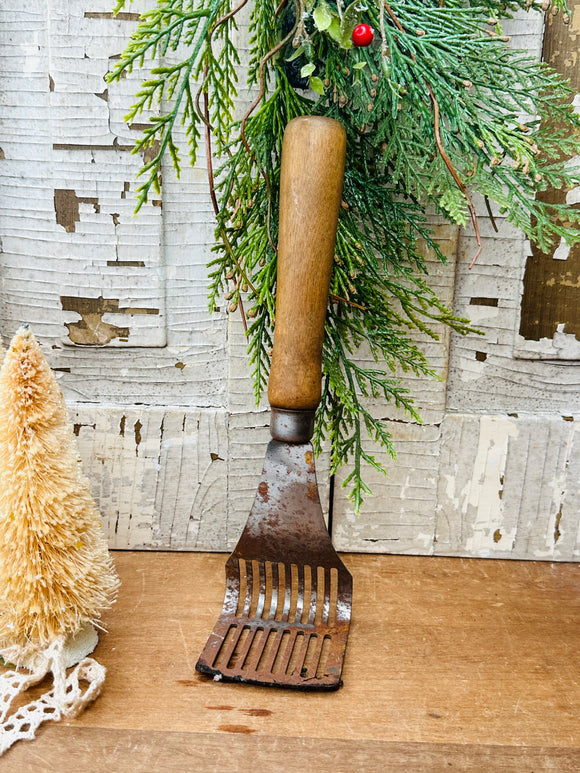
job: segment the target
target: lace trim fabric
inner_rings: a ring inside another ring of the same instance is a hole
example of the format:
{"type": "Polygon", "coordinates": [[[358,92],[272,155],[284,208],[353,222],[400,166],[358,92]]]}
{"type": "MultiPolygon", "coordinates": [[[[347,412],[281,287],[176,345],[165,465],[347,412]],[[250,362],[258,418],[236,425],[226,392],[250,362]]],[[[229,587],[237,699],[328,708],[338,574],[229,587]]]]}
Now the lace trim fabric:
{"type": "MultiPolygon", "coordinates": [[[[0,675],[0,756],[19,740],[33,740],[40,724],[49,720],[55,721],[76,716],[101,693],[107,670],[92,658],[84,658],[67,674],[66,661],[65,638],[61,637],[29,661],[25,669],[17,667],[0,675]],[[44,679],[49,673],[53,673],[53,688],[39,698],[9,713],[16,698],[44,679]]],[[[18,663],[21,652],[16,648],[8,648],[1,651],[4,661],[18,663]]]]}

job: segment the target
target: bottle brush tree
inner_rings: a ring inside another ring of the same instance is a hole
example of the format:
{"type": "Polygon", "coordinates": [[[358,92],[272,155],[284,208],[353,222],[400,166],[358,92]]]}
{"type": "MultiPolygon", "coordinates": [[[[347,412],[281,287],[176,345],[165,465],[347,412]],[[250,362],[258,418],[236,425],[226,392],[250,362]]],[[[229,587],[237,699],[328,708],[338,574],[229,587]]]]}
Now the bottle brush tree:
{"type": "Polygon", "coordinates": [[[79,647],[84,657],[96,644],[93,625],[97,625],[102,611],[113,602],[118,585],[96,507],[87,480],[82,473],[74,436],[61,391],[36,339],[28,328],[21,328],[11,342],[0,371],[0,653],[5,662],[24,667],[30,674],[7,671],[0,680],[0,752],[20,737],[29,737],[41,720],[74,714],[85,703],[77,685],[80,676],[92,684],[86,694],[93,697],[104,675],[103,669],[90,659],[81,660],[80,671],[66,679],[66,666],[78,659],[79,647]],[[14,696],[42,678],[50,671],[54,673],[55,689],[49,696],[4,720],[14,696]]]}
{"type": "MultiPolygon", "coordinates": [[[[419,421],[413,399],[398,378],[402,372],[434,375],[414,337],[417,330],[435,337],[434,321],[462,333],[471,331],[467,320],[457,318],[430,287],[421,244],[444,261],[425,215],[430,210],[461,226],[471,222],[481,249],[474,195],[478,194],[544,250],[564,236],[569,245],[580,239],[580,211],[572,206],[547,203],[535,194],[547,188],[572,188],[580,183],[579,169],[566,161],[580,153],[579,120],[573,109],[573,93],[559,75],[528,53],[511,48],[501,22],[518,10],[546,11],[551,3],[532,0],[353,0],[239,0],[158,0],[156,7],[144,13],[108,79],[112,83],[137,67],[149,69],[126,119],[133,124],[143,112],[154,110],[134,150],[148,150],[138,192],[137,209],[160,187],[162,160],[168,154],[179,174],[181,166],[180,131],[194,165],[204,137],[209,192],[216,218],[214,255],[210,262],[209,303],[212,309],[225,297],[231,312],[239,310],[246,328],[257,399],[267,382],[275,308],[278,201],[281,143],[285,125],[298,114],[328,115],[342,122],[347,132],[347,163],[323,353],[323,390],[314,439],[317,451],[325,438],[330,443],[332,472],[348,460],[353,470],[345,479],[357,510],[368,489],[363,480],[363,463],[382,468],[368,446],[368,436],[394,454],[388,426],[370,410],[369,399],[389,400],[419,421]],[[244,12],[250,17],[249,63],[243,66],[235,43],[238,21],[244,12]],[[243,115],[236,114],[238,81],[244,77],[251,97],[243,115]],[[362,344],[376,361],[369,366],[355,356],[362,344]]],[[[567,21],[564,0],[555,0],[551,10],[567,21]]],[[[117,0],[117,12],[128,6],[128,0],[117,0]]]]}

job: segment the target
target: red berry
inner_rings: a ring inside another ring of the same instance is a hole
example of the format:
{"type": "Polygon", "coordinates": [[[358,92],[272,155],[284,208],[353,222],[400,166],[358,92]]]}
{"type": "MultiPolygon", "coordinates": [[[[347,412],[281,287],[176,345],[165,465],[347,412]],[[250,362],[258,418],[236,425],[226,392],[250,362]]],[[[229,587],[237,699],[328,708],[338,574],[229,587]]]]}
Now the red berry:
{"type": "Polygon", "coordinates": [[[368,46],[372,43],[374,36],[373,28],[367,24],[359,24],[354,29],[352,33],[352,41],[355,46],[360,47],[364,47],[368,46]]]}

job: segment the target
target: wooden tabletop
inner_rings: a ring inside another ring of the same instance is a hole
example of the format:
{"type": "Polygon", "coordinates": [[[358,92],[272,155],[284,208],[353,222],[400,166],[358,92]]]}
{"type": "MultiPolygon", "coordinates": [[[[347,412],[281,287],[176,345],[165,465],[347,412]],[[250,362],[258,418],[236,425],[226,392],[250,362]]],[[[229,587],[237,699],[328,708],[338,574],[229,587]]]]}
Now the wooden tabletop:
{"type": "Polygon", "coordinates": [[[216,682],[195,672],[195,662],[222,606],[225,555],[218,554],[115,552],[114,557],[123,584],[118,602],[105,618],[109,634],[102,634],[95,656],[108,670],[104,693],[81,717],[68,723],[45,723],[33,742],[23,741],[0,758],[0,771],[19,773],[179,773],[188,771],[301,771],[310,770],[352,773],[444,771],[578,773],[580,766],[580,565],[508,561],[362,555],[343,556],[355,580],[353,619],[343,674],[344,687],[336,693],[316,694],[216,682]]]}

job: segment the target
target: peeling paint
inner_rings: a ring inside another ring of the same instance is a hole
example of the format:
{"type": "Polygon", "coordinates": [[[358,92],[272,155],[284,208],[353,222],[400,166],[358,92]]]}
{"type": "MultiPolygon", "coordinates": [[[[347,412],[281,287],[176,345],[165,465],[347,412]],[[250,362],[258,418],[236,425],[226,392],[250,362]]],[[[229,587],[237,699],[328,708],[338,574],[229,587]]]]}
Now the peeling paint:
{"type": "Polygon", "coordinates": [[[562,533],[560,529],[560,525],[562,517],[562,506],[556,516],[554,532],[554,545],[558,542],[562,535],[562,533]]]}
{"type": "Polygon", "coordinates": [[[472,469],[469,496],[469,505],[474,508],[473,533],[466,543],[468,550],[474,554],[483,554],[497,543],[495,536],[503,524],[503,515],[504,499],[498,497],[497,481],[501,480],[502,489],[505,482],[506,466],[510,438],[519,436],[519,431],[516,422],[492,416],[482,416],[479,425],[479,434],[477,450],[472,469]]]}
{"type": "Polygon", "coordinates": [[[125,145],[120,143],[118,138],[116,136],[111,144],[85,143],[53,143],[53,150],[64,151],[121,151],[131,153],[134,149],[134,145],[125,145]]]}
{"type": "Polygon", "coordinates": [[[159,309],[135,307],[119,307],[119,299],[106,299],[101,296],[96,298],[61,296],[62,310],[75,312],[80,315],[81,321],[66,324],[70,341],[75,344],[87,346],[103,346],[115,339],[129,339],[130,329],[103,322],[104,314],[109,313],[133,315],[151,314],[155,315],[159,314],[159,309]]]}
{"type": "Polygon", "coordinates": [[[98,12],[84,11],[84,18],[91,19],[103,19],[121,21],[139,21],[141,18],[141,14],[134,12],[121,12],[117,13],[109,12],[98,12]]]}
{"type": "Polygon", "coordinates": [[[93,429],[94,431],[96,428],[96,424],[94,423],[89,424],[79,423],[75,423],[73,426],[73,432],[76,437],[78,437],[80,433],[81,428],[84,427],[89,427],[93,429]]]}
{"type": "MultiPolygon", "coordinates": [[[[19,141],[6,146],[8,194],[1,206],[7,211],[6,257],[2,255],[2,283],[7,298],[4,325],[33,308],[67,397],[80,401],[73,418],[80,446],[114,548],[226,549],[234,543],[253,499],[268,436],[266,412],[257,413],[248,384],[245,335],[225,337],[206,312],[203,279],[211,225],[198,180],[205,170],[185,171],[178,189],[172,175],[167,178],[164,218],[160,198],[149,201],[137,223],[132,216],[133,180],[142,158],[131,155],[139,123],[127,128],[123,121],[123,95],[131,84],[120,84],[121,92],[106,89],[102,77],[111,62],[101,39],[122,41],[130,18],[73,2],[65,24],[52,25],[37,56],[35,38],[24,63],[7,61],[7,74],[43,97],[16,116],[5,105],[19,141]],[[29,241],[30,212],[21,190],[35,190],[39,179],[52,180],[35,210],[36,242],[29,241]],[[97,308],[61,309],[57,296],[105,296],[97,308]],[[69,213],[53,211],[53,187],[69,188],[69,213]],[[122,305],[159,306],[158,316],[133,317],[122,305]],[[49,71],[59,83],[57,96],[49,96],[49,71]],[[211,403],[219,412],[185,407],[211,403]],[[127,345],[125,352],[94,349],[127,345]],[[14,162],[21,166],[21,177],[11,176],[14,162]],[[99,195],[99,201],[79,198],[82,194],[99,195]],[[68,337],[64,322],[76,322],[68,337]],[[19,282],[24,271],[33,281],[19,282]]],[[[425,425],[412,429],[393,409],[377,404],[397,429],[398,460],[388,462],[389,477],[369,475],[374,495],[356,517],[340,486],[336,486],[334,528],[341,549],[467,555],[470,537],[476,553],[535,559],[543,547],[550,561],[580,558],[579,510],[580,442],[564,452],[565,437],[572,436],[579,391],[577,365],[557,369],[548,364],[514,362],[512,345],[521,290],[523,241],[506,234],[505,219],[497,217],[501,233],[494,235],[481,206],[485,254],[469,275],[460,260],[454,289],[458,230],[439,225],[449,263],[444,270],[428,253],[429,267],[447,304],[457,303],[476,325],[480,319],[487,337],[456,337],[452,348],[446,327],[437,342],[425,342],[426,352],[442,379],[416,389],[425,425]],[[498,474],[503,429],[488,448],[479,432],[479,415],[494,412],[509,424],[508,411],[519,412],[520,439],[510,438],[504,473],[498,474]],[[529,417],[537,411],[554,413],[550,418],[529,417]]],[[[472,254],[468,232],[462,232],[459,255],[472,254]]],[[[328,457],[316,461],[320,481],[326,481],[328,457]]],[[[27,45],[26,33],[15,27],[15,46],[27,45]]],[[[524,14],[518,23],[527,37],[532,20],[524,14]]],[[[45,29],[44,9],[38,9],[39,29],[45,29]]],[[[229,334],[239,321],[230,320],[229,334]]]]}
{"type": "Polygon", "coordinates": [[[148,164],[156,158],[159,153],[160,147],[160,142],[157,140],[155,140],[152,145],[146,147],[143,152],[143,158],[144,164],[148,164]]]}
{"type": "Polygon", "coordinates": [[[75,191],[71,189],[54,189],[54,205],[56,217],[56,222],[64,228],[67,233],[75,232],[75,223],[80,220],[79,207],[79,203],[85,203],[92,204],[96,213],[100,212],[99,200],[95,197],[78,197],[75,191]]]}
{"type": "Polygon", "coordinates": [[[108,260],[107,263],[107,267],[112,267],[119,268],[124,267],[141,268],[145,268],[145,262],[140,260],[131,261],[127,260],[108,260]]]}
{"type": "Polygon", "coordinates": [[[143,426],[139,419],[134,423],[134,432],[135,444],[136,448],[135,451],[136,457],[138,454],[139,446],[142,440],[141,429],[142,431],[143,426]]]}

